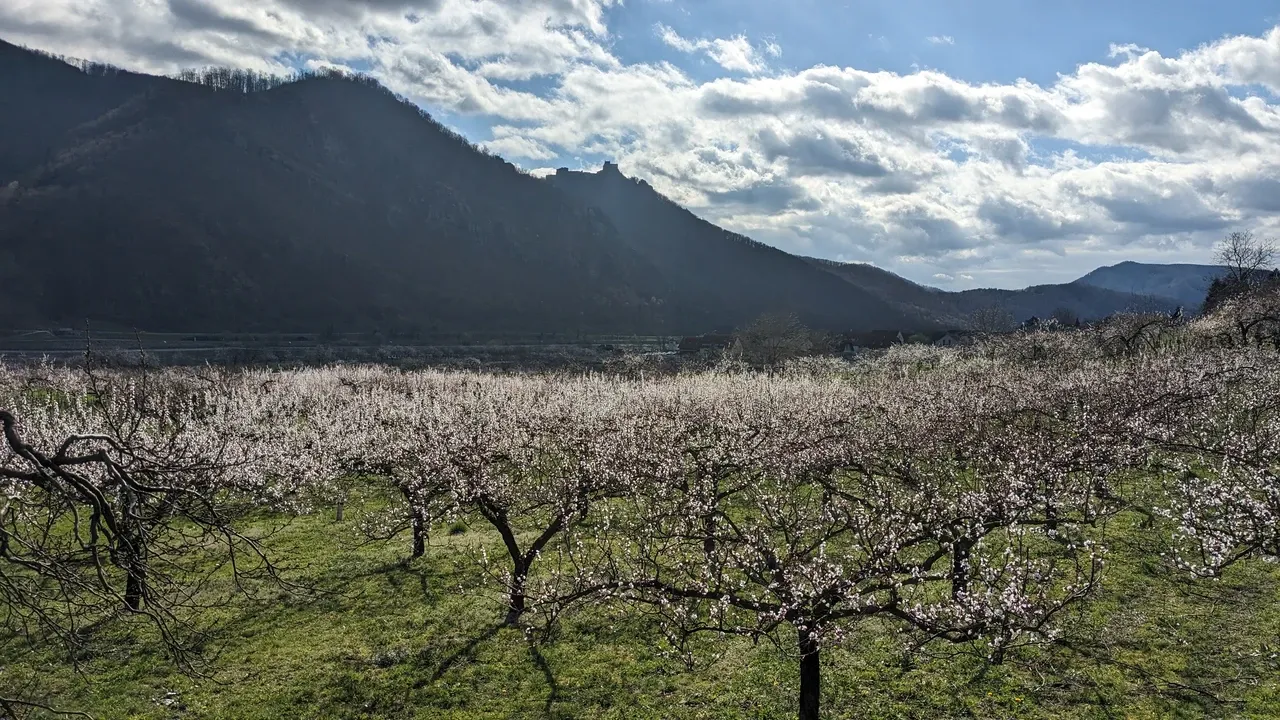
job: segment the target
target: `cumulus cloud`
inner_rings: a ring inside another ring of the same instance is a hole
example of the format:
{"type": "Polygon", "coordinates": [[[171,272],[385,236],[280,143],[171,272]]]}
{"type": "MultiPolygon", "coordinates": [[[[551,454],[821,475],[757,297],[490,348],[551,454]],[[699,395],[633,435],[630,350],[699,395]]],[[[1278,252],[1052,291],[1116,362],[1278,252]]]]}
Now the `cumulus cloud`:
{"type": "MultiPolygon", "coordinates": [[[[759,73],[767,68],[759,52],[744,35],[740,35],[729,38],[720,38],[709,40],[690,40],[679,35],[673,28],[660,23],[655,26],[655,31],[664,44],[685,53],[703,52],[712,60],[726,70],[749,74],[759,73]]],[[[781,49],[776,43],[765,42],[764,51],[775,58],[781,54],[781,49]]]]}
{"type": "Polygon", "coordinates": [[[927,37],[926,39],[929,43],[937,45],[954,45],[954,37],[947,35],[936,36],[936,35],[927,37]]]}
{"type": "Polygon", "coordinates": [[[603,11],[618,0],[216,0],[165,0],[145,2],[130,0],[11,0],[0,5],[0,32],[11,40],[72,55],[113,62],[133,68],[164,72],[196,64],[222,64],[263,69],[284,68],[283,56],[313,56],[332,61],[361,60],[376,64],[410,48],[460,58],[472,63],[491,61],[522,68],[525,76],[558,73],[577,61],[617,64],[605,45],[608,35],[603,11]]]}
{"type": "Polygon", "coordinates": [[[481,143],[485,149],[509,159],[515,158],[537,160],[550,160],[556,158],[557,154],[536,141],[514,134],[481,143]]]}
{"type": "Polygon", "coordinates": [[[1280,232],[1280,26],[1258,36],[1227,37],[1170,55],[1122,43],[1096,62],[1063,68],[1053,83],[974,83],[934,70],[899,73],[823,65],[784,71],[767,67],[783,50],[771,39],[689,38],[662,24],[653,31],[678,53],[706,57],[722,76],[697,80],[673,64],[659,61],[624,63],[617,56],[606,12],[620,0],[46,0],[8,0],[0,4],[0,36],[13,42],[154,72],[217,64],[280,72],[302,63],[361,67],[433,112],[477,115],[492,125],[484,145],[494,152],[551,167],[569,158],[604,155],[708,219],[788,250],[868,262],[923,280],[939,275],[998,287],[1066,279],[1099,264],[1127,260],[1206,260],[1212,243],[1228,228],[1249,227],[1265,234],[1280,232]]]}
{"type": "Polygon", "coordinates": [[[819,132],[808,132],[785,136],[781,135],[775,129],[766,127],[757,134],[755,141],[765,159],[772,161],[784,157],[792,175],[825,175],[867,177],[881,177],[890,173],[891,168],[866,145],[872,144],[855,137],[845,137],[819,132]]]}

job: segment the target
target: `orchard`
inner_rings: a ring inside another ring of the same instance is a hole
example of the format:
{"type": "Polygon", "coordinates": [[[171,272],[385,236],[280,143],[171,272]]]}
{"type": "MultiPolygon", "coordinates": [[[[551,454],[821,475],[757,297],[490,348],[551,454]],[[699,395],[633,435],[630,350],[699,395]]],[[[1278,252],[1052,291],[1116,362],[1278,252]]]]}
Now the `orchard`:
{"type": "MultiPolygon", "coordinates": [[[[0,469],[0,650],[0,709],[21,718],[56,709],[94,712],[93,696],[41,684],[34,658],[95,672],[129,654],[110,645],[141,636],[180,678],[216,675],[226,619],[247,607],[322,604],[333,590],[297,562],[297,548],[278,540],[299,523],[320,523],[334,545],[392,554],[401,568],[427,564],[447,550],[458,569],[449,579],[425,577],[438,593],[464,596],[492,617],[492,633],[522,637],[539,659],[571,629],[615,622],[641,629],[635,643],[665,648],[668,666],[696,668],[701,653],[763,644],[790,668],[788,711],[804,720],[827,716],[824,699],[838,694],[844,712],[877,713],[828,689],[843,682],[840,648],[874,640],[904,658],[966,657],[970,667],[1020,666],[1065,651],[1089,653],[1070,632],[1114,583],[1112,555],[1123,550],[1191,593],[1242,566],[1265,568],[1280,555],[1280,363],[1267,321],[1219,315],[1175,326],[1157,319],[1121,318],[1101,329],[1009,334],[960,348],[899,347],[869,360],[795,363],[771,373],[722,370],[653,375],[497,374],[343,366],[287,369],[180,369],[9,365],[0,374],[4,456],[0,469]],[[449,544],[464,531],[474,542],[449,544]]],[[[1229,715],[1246,684],[1205,690],[1229,715]]],[[[409,701],[387,717],[435,717],[436,710],[409,701]]],[[[414,672],[447,674],[448,663],[414,672]]]]}

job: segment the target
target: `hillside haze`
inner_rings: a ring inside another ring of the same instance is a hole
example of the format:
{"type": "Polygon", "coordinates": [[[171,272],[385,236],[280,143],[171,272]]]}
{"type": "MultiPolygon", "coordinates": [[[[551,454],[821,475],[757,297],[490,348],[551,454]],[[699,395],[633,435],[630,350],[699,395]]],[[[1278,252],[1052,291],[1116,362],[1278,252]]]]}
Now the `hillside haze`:
{"type": "Polygon", "coordinates": [[[653,190],[646,181],[627,178],[612,164],[606,164],[603,170],[595,173],[561,170],[546,180],[590,207],[599,209],[614,225],[627,245],[672,282],[675,302],[692,309],[693,317],[705,328],[724,324],[719,318],[738,316],[753,317],[768,312],[792,312],[814,327],[842,328],[852,308],[871,309],[876,317],[895,318],[899,327],[918,327],[936,322],[930,315],[899,304],[872,289],[845,282],[811,265],[804,259],[711,224],[653,190]]]}
{"type": "MultiPolygon", "coordinates": [[[[19,182],[0,211],[0,235],[8,267],[17,269],[28,311],[38,319],[67,322],[84,318],[151,329],[544,330],[597,330],[649,325],[664,293],[663,280],[622,245],[605,222],[500,159],[482,154],[411,106],[367,82],[337,77],[314,77],[249,94],[156,78],[93,77],[49,71],[25,96],[5,88],[9,123],[33,125],[64,116],[89,85],[127,86],[118,92],[94,91],[94,111],[49,124],[49,147],[35,163],[14,167],[25,156],[11,152],[7,176],[19,182]],[[87,122],[82,118],[114,102],[119,103],[87,122]]],[[[24,70],[0,72],[6,79],[53,60],[20,55],[24,70]]]]}
{"type": "Polygon", "coordinates": [[[810,258],[813,265],[894,302],[905,311],[930,317],[946,327],[963,327],[974,313],[987,308],[995,308],[1006,312],[1019,321],[1034,317],[1047,318],[1061,312],[1086,320],[1098,319],[1119,312],[1170,311],[1179,303],[1176,299],[1155,295],[1123,292],[1078,282],[1039,285],[1017,290],[999,289],[974,289],[950,292],[912,282],[902,277],[871,265],[855,263],[842,263],[810,258]]]}
{"type": "Polygon", "coordinates": [[[730,330],[766,312],[792,312],[814,328],[829,330],[921,330],[963,325],[967,315],[982,307],[1001,306],[1020,318],[1065,308],[1087,319],[1145,304],[1172,305],[1171,299],[1142,297],[1167,288],[1161,283],[1123,288],[1084,282],[1016,291],[986,290],[946,293],[871,267],[804,259],[712,225],[609,164],[599,173],[564,171],[540,180],[479,149],[370,79],[331,73],[286,81],[219,70],[190,82],[68,62],[0,42],[0,279],[6,288],[0,326],[19,328],[81,324],[160,331],[311,331],[595,333],[688,334],[730,330]]]}
{"type": "Polygon", "coordinates": [[[1203,302],[1212,280],[1225,274],[1225,269],[1219,266],[1191,264],[1152,264],[1127,261],[1118,264],[1099,268],[1078,279],[1075,283],[1122,292],[1170,298],[1190,310],[1198,309],[1203,302]]]}
{"type": "MultiPolygon", "coordinates": [[[[928,325],[855,288],[834,281],[794,296],[784,287],[757,302],[738,303],[771,277],[826,280],[790,255],[758,245],[766,256],[753,275],[719,278],[716,292],[704,291],[710,277],[657,266],[634,242],[635,227],[622,232],[606,214],[476,148],[370,80],[337,76],[312,77],[248,93],[126,73],[89,73],[11,45],[0,52],[5,146],[0,182],[10,184],[0,211],[3,275],[13,296],[3,319],[9,325],[89,320],[150,329],[191,329],[608,332],[696,332],[734,327],[767,310],[793,311],[818,326],[868,328],[928,325]]],[[[710,268],[723,263],[715,247],[700,250],[710,268]]],[[[703,232],[725,233],[704,223],[703,232]]]]}

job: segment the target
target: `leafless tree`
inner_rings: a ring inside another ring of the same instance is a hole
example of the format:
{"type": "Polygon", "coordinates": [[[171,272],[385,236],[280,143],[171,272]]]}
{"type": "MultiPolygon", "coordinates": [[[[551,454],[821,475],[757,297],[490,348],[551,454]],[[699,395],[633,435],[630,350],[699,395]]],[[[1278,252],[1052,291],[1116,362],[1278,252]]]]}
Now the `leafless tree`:
{"type": "Polygon", "coordinates": [[[1069,308],[1065,307],[1058,307],[1052,313],[1051,318],[1057,321],[1060,327],[1069,327],[1078,325],[1079,321],[1079,316],[1069,308]]]}
{"type": "Polygon", "coordinates": [[[1251,231],[1232,231],[1220,242],[1215,253],[1215,261],[1227,269],[1227,278],[1231,284],[1240,286],[1252,284],[1262,271],[1270,269],[1276,260],[1278,251],[1276,240],[1272,238],[1259,238],[1251,231]]]}
{"type": "MultiPolygon", "coordinates": [[[[181,384],[167,385],[141,373],[94,374],[72,394],[65,388],[50,388],[57,412],[41,411],[40,402],[10,396],[11,409],[0,410],[0,606],[0,625],[19,635],[51,642],[75,658],[99,641],[99,630],[118,622],[142,621],[155,627],[167,652],[182,670],[198,669],[199,650],[209,640],[208,609],[226,604],[232,595],[247,591],[253,578],[279,579],[258,538],[240,533],[234,523],[258,504],[234,486],[245,457],[234,434],[204,428],[217,426],[207,415],[219,412],[200,394],[181,384]],[[209,581],[228,570],[232,586],[223,592],[209,581]]],[[[41,708],[32,698],[3,698],[1,708],[41,708]]]]}
{"type": "Polygon", "coordinates": [[[813,334],[794,314],[770,313],[761,316],[736,333],[734,349],[746,363],[761,367],[772,367],[809,352],[814,347],[813,334]]]}
{"type": "Polygon", "coordinates": [[[971,329],[986,333],[998,333],[1010,331],[1015,327],[1016,322],[1012,314],[1007,310],[994,306],[979,309],[970,314],[968,318],[968,324],[971,329]]]}

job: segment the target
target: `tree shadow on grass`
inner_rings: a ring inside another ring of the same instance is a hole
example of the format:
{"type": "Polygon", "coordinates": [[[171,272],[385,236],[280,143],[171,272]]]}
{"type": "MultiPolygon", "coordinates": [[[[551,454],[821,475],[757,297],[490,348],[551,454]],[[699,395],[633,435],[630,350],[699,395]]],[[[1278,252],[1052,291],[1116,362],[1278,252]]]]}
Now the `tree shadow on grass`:
{"type": "MultiPolygon", "coordinates": [[[[430,677],[415,682],[412,687],[417,690],[427,687],[439,681],[453,668],[463,661],[472,659],[481,644],[497,636],[503,629],[512,629],[503,622],[488,627],[438,664],[430,677]]],[[[544,713],[551,718],[554,704],[561,700],[559,683],[550,664],[542,653],[536,640],[532,635],[525,635],[530,656],[534,665],[542,674],[549,689],[544,705],[544,713]]]]}
{"type": "Polygon", "coordinates": [[[490,627],[469,641],[463,646],[443,660],[437,667],[429,679],[420,680],[413,684],[413,689],[421,689],[433,684],[441,679],[450,669],[461,661],[471,659],[479,645],[494,637],[505,627],[505,623],[499,623],[490,627]]]}
{"type": "Polygon", "coordinates": [[[535,665],[542,673],[550,689],[544,705],[544,711],[550,718],[554,703],[560,699],[560,689],[551,667],[541,652],[532,636],[528,636],[528,642],[529,650],[535,665]]]}
{"type": "Polygon", "coordinates": [[[394,563],[389,563],[372,574],[381,574],[390,586],[397,591],[402,590],[407,579],[411,584],[415,581],[423,600],[431,600],[435,598],[430,586],[428,568],[413,564],[407,559],[394,563]]]}
{"type": "Polygon", "coordinates": [[[361,586],[365,581],[379,579],[385,582],[392,594],[406,602],[414,602],[414,598],[402,595],[406,588],[415,586],[422,602],[431,603],[438,600],[439,592],[432,588],[431,578],[438,575],[430,567],[405,559],[356,568],[335,568],[323,582],[323,586],[316,589],[315,594],[318,599],[343,599],[351,602],[360,598],[384,594],[388,591],[361,586]]]}

